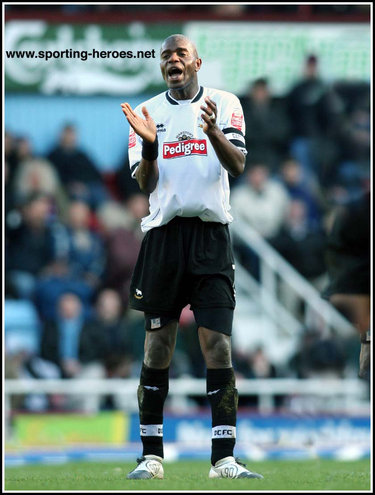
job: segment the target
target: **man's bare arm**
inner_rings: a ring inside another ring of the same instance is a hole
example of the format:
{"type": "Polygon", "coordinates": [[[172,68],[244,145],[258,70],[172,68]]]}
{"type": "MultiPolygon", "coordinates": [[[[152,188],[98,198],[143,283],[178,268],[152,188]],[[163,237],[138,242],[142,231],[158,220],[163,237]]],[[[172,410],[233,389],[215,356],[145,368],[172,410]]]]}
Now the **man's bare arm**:
{"type": "Polygon", "coordinates": [[[208,107],[200,106],[203,111],[202,118],[205,123],[203,131],[207,134],[221,164],[233,177],[237,177],[243,173],[245,164],[245,156],[238,148],[228,141],[223,133],[216,124],[217,107],[215,103],[207,97],[205,100],[208,107]]]}
{"type": "Polygon", "coordinates": [[[152,193],[155,189],[158,181],[159,175],[159,171],[158,167],[157,160],[149,161],[142,158],[138,167],[135,173],[135,176],[141,190],[148,194],[152,193]]]}

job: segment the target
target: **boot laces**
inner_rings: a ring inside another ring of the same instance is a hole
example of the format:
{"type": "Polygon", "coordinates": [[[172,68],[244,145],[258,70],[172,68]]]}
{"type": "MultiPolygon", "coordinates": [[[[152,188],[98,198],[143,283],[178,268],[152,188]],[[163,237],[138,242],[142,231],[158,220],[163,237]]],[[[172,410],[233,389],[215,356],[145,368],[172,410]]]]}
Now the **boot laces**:
{"type": "Polygon", "coordinates": [[[237,457],[236,456],[235,461],[236,463],[246,468],[246,464],[240,461],[241,460],[237,457]]]}

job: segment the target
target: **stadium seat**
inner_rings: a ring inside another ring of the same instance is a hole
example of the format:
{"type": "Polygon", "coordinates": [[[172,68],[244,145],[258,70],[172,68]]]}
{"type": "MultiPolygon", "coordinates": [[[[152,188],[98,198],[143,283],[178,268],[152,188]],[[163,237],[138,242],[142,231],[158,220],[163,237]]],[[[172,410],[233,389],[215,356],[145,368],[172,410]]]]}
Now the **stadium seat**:
{"type": "Polygon", "coordinates": [[[8,352],[25,351],[34,353],[39,351],[40,337],[40,323],[37,312],[34,306],[30,301],[24,300],[8,300],[6,299],[4,303],[4,319],[5,341],[5,347],[8,352]]]}

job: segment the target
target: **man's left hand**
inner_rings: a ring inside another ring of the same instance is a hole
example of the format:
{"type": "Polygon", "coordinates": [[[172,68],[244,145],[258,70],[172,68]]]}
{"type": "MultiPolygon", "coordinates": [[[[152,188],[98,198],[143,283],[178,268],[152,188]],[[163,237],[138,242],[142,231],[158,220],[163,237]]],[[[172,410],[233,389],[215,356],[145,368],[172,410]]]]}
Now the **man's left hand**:
{"type": "Polygon", "coordinates": [[[206,97],[205,100],[207,106],[203,106],[199,107],[205,112],[201,115],[202,119],[205,123],[203,126],[203,130],[206,134],[210,134],[213,130],[217,130],[218,128],[216,124],[217,112],[217,107],[215,102],[208,97],[206,97]]]}

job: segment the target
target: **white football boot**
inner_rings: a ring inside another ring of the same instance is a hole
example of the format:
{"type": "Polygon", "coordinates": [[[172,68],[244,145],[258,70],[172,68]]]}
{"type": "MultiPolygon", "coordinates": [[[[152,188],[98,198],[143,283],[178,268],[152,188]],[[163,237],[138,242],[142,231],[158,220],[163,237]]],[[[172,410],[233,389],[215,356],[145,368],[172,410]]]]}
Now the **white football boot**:
{"type": "Polygon", "coordinates": [[[127,479],[155,479],[153,478],[164,479],[164,472],[162,463],[163,459],[161,457],[154,455],[146,455],[137,459],[137,467],[133,470],[127,475],[127,479]]]}
{"type": "Polygon", "coordinates": [[[211,466],[209,473],[209,478],[250,478],[263,479],[263,475],[249,471],[245,466],[245,464],[241,463],[238,459],[231,456],[222,459],[216,462],[215,466],[211,466]]]}

